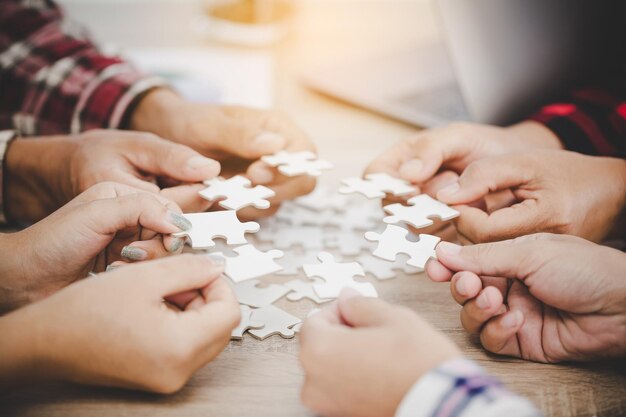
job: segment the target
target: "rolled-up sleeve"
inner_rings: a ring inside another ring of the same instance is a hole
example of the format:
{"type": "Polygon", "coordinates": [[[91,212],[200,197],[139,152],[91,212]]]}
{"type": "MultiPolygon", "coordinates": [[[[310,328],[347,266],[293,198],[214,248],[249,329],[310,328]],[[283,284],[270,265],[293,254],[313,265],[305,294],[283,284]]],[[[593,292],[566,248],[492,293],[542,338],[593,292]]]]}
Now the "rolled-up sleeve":
{"type": "Polygon", "coordinates": [[[105,55],[89,40],[82,28],[64,19],[61,9],[51,1],[39,0],[0,0],[0,116],[0,129],[15,129],[21,136],[76,133],[95,128],[120,128],[136,100],[149,90],[165,84],[163,79],[142,73],[118,57],[105,55]]]}

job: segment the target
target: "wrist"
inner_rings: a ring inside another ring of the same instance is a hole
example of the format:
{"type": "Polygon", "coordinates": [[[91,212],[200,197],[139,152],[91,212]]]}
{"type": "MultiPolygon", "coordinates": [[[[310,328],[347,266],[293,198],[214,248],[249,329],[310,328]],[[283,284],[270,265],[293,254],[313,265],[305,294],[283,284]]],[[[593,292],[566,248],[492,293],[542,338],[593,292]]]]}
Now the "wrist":
{"type": "Polygon", "coordinates": [[[76,138],[67,136],[53,136],[37,139],[18,139],[13,142],[7,152],[4,164],[4,201],[5,213],[9,219],[27,223],[32,223],[41,219],[51,213],[73,197],[72,188],[72,179],[70,174],[68,161],[78,145],[76,138]]]}
{"type": "Polygon", "coordinates": [[[43,347],[46,338],[37,335],[45,326],[46,321],[44,317],[38,319],[33,315],[34,309],[28,307],[0,317],[0,362],[0,392],[21,386],[45,380],[49,375],[46,369],[45,349],[43,347]]]}
{"type": "Polygon", "coordinates": [[[533,121],[525,121],[506,128],[509,139],[518,143],[522,149],[537,148],[559,150],[565,149],[557,135],[543,124],[533,121]]]}
{"type": "Polygon", "coordinates": [[[130,117],[129,128],[132,130],[150,132],[164,138],[179,142],[181,135],[178,131],[175,115],[180,114],[177,110],[184,104],[184,100],[172,90],[165,88],[157,88],[148,92],[139,102],[130,117]]]}

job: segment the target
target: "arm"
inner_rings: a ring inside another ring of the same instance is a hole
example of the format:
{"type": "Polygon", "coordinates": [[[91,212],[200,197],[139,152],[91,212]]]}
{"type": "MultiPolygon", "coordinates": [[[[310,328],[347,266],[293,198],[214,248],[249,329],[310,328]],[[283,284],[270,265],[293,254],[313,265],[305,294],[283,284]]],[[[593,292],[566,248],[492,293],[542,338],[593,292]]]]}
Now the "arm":
{"type": "Polygon", "coordinates": [[[23,135],[75,133],[94,128],[116,128],[122,126],[138,99],[147,91],[164,83],[160,78],[144,75],[117,57],[105,56],[77,29],[64,20],[61,10],[53,2],[27,2],[12,0],[0,1],[0,89],[3,93],[0,103],[0,128],[13,128],[23,135]]]}
{"type": "Polygon", "coordinates": [[[460,417],[480,416],[485,417],[506,415],[513,417],[522,417],[541,416],[540,412],[528,401],[508,391],[494,378],[485,373],[483,369],[470,360],[457,358],[445,362],[419,379],[407,393],[396,411],[395,417],[441,416],[453,415],[460,417]]]}
{"type": "Polygon", "coordinates": [[[626,91],[622,88],[614,88],[610,89],[591,87],[575,90],[565,96],[562,100],[542,107],[537,113],[531,116],[530,120],[543,124],[557,135],[567,149],[586,154],[607,156],[626,157],[626,91]]]}

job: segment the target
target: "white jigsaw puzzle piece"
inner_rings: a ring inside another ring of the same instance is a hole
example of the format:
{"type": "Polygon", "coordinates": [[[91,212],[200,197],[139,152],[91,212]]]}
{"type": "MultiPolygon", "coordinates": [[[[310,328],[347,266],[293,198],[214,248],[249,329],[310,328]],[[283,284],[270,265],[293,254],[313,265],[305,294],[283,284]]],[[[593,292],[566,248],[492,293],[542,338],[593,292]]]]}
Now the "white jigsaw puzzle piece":
{"type": "Polygon", "coordinates": [[[256,236],[262,241],[269,241],[273,242],[275,247],[281,249],[288,249],[294,246],[298,245],[305,249],[319,249],[324,247],[324,239],[323,232],[319,227],[303,226],[287,226],[276,231],[271,232],[263,230],[256,236]]]}
{"type": "Polygon", "coordinates": [[[230,257],[218,252],[214,255],[221,255],[225,260],[225,265],[224,274],[230,278],[235,283],[259,277],[276,272],[283,268],[274,260],[283,256],[283,252],[279,250],[271,250],[267,252],[260,251],[252,245],[245,245],[233,249],[239,255],[235,257],[230,257]]]}
{"type": "Polygon", "coordinates": [[[339,215],[332,210],[319,211],[315,211],[298,206],[288,201],[287,203],[283,203],[275,215],[276,219],[290,224],[296,226],[341,226],[341,219],[339,215]]]}
{"type": "Polygon", "coordinates": [[[361,265],[355,262],[344,263],[336,262],[332,254],[325,252],[321,252],[318,256],[320,264],[308,264],[303,266],[304,271],[309,278],[313,278],[317,277],[323,279],[324,283],[314,284],[314,289],[319,298],[324,299],[337,298],[342,289],[347,287],[352,288],[359,292],[364,296],[369,297],[378,297],[377,291],[371,283],[363,282],[358,282],[353,279],[356,276],[364,276],[365,274],[361,265]]]}
{"type": "Polygon", "coordinates": [[[270,203],[267,199],[275,196],[275,192],[265,186],[259,185],[251,188],[251,181],[245,177],[237,175],[229,179],[224,179],[220,177],[205,181],[203,183],[209,187],[199,192],[200,196],[209,201],[213,201],[221,198],[225,198],[219,202],[219,206],[236,211],[249,206],[253,206],[258,209],[266,209],[270,207],[270,203]]]}
{"type": "Polygon", "coordinates": [[[336,230],[338,231],[333,231],[325,241],[327,248],[337,248],[342,255],[347,256],[354,256],[359,254],[363,249],[367,249],[373,246],[372,243],[364,239],[362,234],[349,230],[336,230]]]}
{"type": "Polygon", "coordinates": [[[412,266],[406,265],[406,263],[400,260],[390,261],[384,260],[364,253],[355,260],[360,263],[365,271],[373,275],[379,280],[386,280],[394,278],[398,275],[396,271],[400,270],[407,274],[415,274],[421,272],[420,269],[412,266]]]}
{"type": "Polygon", "coordinates": [[[276,273],[278,275],[284,275],[289,276],[298,275],[304,264],[315,262],[317,258],[316,254],[312,252],[306,252],[306,253],[297,255],[292,253],[286,253],[284,257],[276,261],[284,268],[276,273]]]}
{"type": "Polygon", "coordinates": [[[365,179],[355,177],[342,180],[343,186],[338,190],[342,194],[359,193],[370,199],[377,198],[383,198],[388,193],[397,196],[407,195],[416,191],[415,187],[411,186],[409,182],[398,178],[395,178],[385,173],[373,173],[365,176],[365,179]]]}
{"type": "Polygon", "coordinates": [[[260,227],[258,223],[254,222],[241,223],[237,217],[235,211],[218,211],[214,212],[192,213],[182,215],[191,222],[192,226],[190,230],[174,233],[171,235],[175,237],[181,237],[186,236],[191,243],[192,248],[197,249],[206,249],[215,246],[214,238],[224,238],[229,245],[247,244],[247,240],[244,233],[254,233],[259,231],[260,227]]]}
{"type": "Polygon", "coordinates": [[[265,307],[253,310],[251,318],[256,322],[264,323],[264,327],[260,329],[254,329],[248,330],[249,334],[258,339],[263,340],[273,335],[277,334],[284,338],[292,338],[295,336],[295,332],[292,327],[302,322],[299,318],[292,315],[272,305],[270,305],[265,307]]]}
{"type": "Polygon", "coordinates": [[[430,218],[437,217],[444,221],[451,220],[459,215],[458,211],[441,202],[434,199],[428,195],[422,194],[408,200],[409,207],[398,203],[385,206],[384,210],[392,215],[388,216],[383,219],[385,223],[399,223],[403,222],[411,225],[416,228],[421,228],[430,226],[434,223],[430,218]]]}
{"type": "Polygon", "coordinates": [[[238,340],[242,339],[245,332],[250,329],[262,329],[265,325],[261,322],[255,321],[251,318],[253,310],[250,309],[250,307],[243,305],[240,306],[241,312],[241,319],[239,324],[231,333],[231,340],[238,340]]]}
{"type": "Polygon", "coordinates": [[[307,175],[316,177],[321,175],[323,170],[331,169],[333,166],[330,162],[318,159],[316,154],[310,151],[294,152],[280,151],[273,155],[268,155],[261,158],[264,162],[273,167],[277,167],[278,171],[284,175],[290,177],[302,175],[307,175]]]}
{"type": "Polygon", "coordinates": [[[310,194],[297,198],[292,202],[297,205],[307,209],[320,212],[330,210],[337,212],[345,212],[349,202],[349,198],[332,191],[326,187],[318,185],[310,194]]]}
{"type": "Polygon", "coordinates": [[[259,286],[260,281],[255,279],[256,280],[249,280],[232,285],[233,290],[240,304],[243,304],[248,306],[257,308],[264,307],[273,303],[291,291],[291,289],[285,286],[276,284],[270,284],[263,286],[259,286]]]}
{"type": "Polygon", "coordinates": [[[289,301],[299,301],[306,298],[318,304],[321,304],[333,300],[331,299],[323,299],[318,296],[314,289],[314,285],[323,283],[323,279],[315,278],[307,281],[299,279],[289,281],[283,285],[288,288],[293,292],[288,293],[286,297],[289,301]]]}
{"type": "Polygon", "coordinates": [[[419,242],[412,242],[405,238],[409,232],[405,229],[401,227],[393,225],[387,225],[383,233],[368,232],[364,235],[366,239],[372,241],[377,241],[378,245],[373,255],[389,261],[395,261],[397,254],[402,253],[409,255],[408,265],[423,269],[427,261],[432,258],[436,259],[435,248],[441,239],[433,235],[419,234],[419,242]]]}

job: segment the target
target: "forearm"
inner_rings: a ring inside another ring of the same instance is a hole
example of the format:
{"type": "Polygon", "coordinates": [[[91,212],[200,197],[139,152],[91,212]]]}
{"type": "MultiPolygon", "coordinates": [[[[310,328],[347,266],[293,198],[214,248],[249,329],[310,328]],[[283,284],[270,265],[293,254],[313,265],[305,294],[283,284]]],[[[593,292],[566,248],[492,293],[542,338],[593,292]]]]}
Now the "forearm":
{"type": "Polygon", "coordinates": [[[45,361],[40,353],[42,348],[37,336],[38,328],[43,324],[31,321],[31,309],[25,308],[4,316],[0,316],[0,362],[0,392],[26,385],[45,379],[46,373],[45,361]]]}
{"type": "Polygon", "coordinates": [[[71,156],[78,145],[77,138],[66,136],[50,136],[38,138],[25,139],[21,138],[13,141],[7,151],[3,165],[4,186],[3,191],[3,204],[6,217],[10,220],[27,224],[39,220],[52,212],[73,197],[71,174],[69,170],[71,156]]]}
{"type": "Polygon", "coordinates": [[[454,359],[444,363],[424,376],[411,388],[402,401],[396,413],[396,417],[443,416],[453,415],[459,417],[538,417],[542,414],[526,400],[506,390],[495,378],[490,376],[474,363],[466,359],[454,359]]]}
{"type": "Polygon", "coordinates": [[[129,117],[129,128],[132,130],[142,131],[154,133],[164,138],[175,140],[179,135],[176,130],[175,120],[172,120],[172,115],[176,115],[181,114],[175,110],[184,103],[183,99],[178,94],[171,90],[166,88],[158,88],[149,92],[139,100],[129,117]]]}

